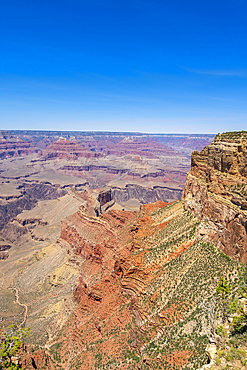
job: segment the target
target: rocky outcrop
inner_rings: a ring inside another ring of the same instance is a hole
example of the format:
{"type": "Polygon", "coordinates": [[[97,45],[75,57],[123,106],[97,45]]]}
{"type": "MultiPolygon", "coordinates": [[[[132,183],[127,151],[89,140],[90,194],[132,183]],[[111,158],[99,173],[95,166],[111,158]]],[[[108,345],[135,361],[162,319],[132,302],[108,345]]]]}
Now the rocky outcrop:
{"type": "Polygon", "coordinates": [[[230,256],[243,262],[247,262],[247,132],[218,134],[217,135],[214,141],[200,152],[196,151],[192,153],[191,166],[191,170],[187,177],[183,195],[183,199],[185,204],[185,208],[199,218],[201,223],[197,231],[198,237],[202,237],[206,241],[213,243],[230,256]]]}
{"type": "Polygon", "coordinates": [[[47,354],[46,354],[44,349],[38,349],[34,354],[32,350],[23,344],[21,348],[20,352],[17,357],[18,363],[21,369],[31,370],[33,369],[37,369],[48,368],[52,370],[54,370],[56,367],[47,354]]]}
{"type": "Polygon", "coordinates": [[[145,187],[140,185],[131,184],[127,184],[124,188],[116,187],[112,187],[112,192],[114,200],[118,203],[126,202],[130,199],[138,199],[142,204],[153,203],[159,200],[161,201],[168,202],[180,199],[182,195],[182,189],[171,189],[167,187],[155,186],[152,188],[145,187]]]}
{"type": "Polygon", "coordinates": [[[115,202],[113,198],[111,189],[110,188],[107,188],[103,189],[95,189],[97,190],[86,189],[82,192],[78,192],[74,191],[75,194],[80,195],[81,201],[82,199],[81,210],[89,217],[95,217],[105,212],[115,204],[115,202]]]}
{"type": "Polygon", "coordinates": [[[112,193],[111,189],[107,189],[109,190],[100,191],[98,196],[98,200],[100,204],[100,206],[103,206],[107,203],[111,201],[112,201],[112,193]]]}
{"type": "Polygon", "coordinates": [[[11,246],[8,242],[7,244],[4,240],[2,241],[0,241],[0,260],[6,260],[8,257],[9,256],[8,251],[11,248],[12,244],[11,246]]]}

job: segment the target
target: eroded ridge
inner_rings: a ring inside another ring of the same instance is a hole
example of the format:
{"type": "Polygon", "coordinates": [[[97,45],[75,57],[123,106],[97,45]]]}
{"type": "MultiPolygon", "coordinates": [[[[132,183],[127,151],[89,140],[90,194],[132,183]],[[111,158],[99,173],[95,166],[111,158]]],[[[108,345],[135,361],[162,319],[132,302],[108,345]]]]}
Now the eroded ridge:
{"type": "Polygon", "coordinates": [[[50,347],[50,354],[63,369],[164,369],[173,366],[180,368],[185,366],[197,369],[208,360],[205,351],[208,338],[202,328],[201,313],[198,302],[212,294],[222,274],[230,274],[234,264],[218,249],[197,240],[194,234],[199,220],[185,210],[181,201],[170,204],[159,202],[141,207],[140,213],[131,212],[111,211],[98,217],[89,217],[81,210],[64,221],[61,237],[72,259],[79,255],[84,259],[79,268],[80,278],[74,290],[74,298],[79,306],[64,328],[54,337],[50,347]],[[59,351],[59,362],[56,355],[59,351]]]}
{"type": "Polygon", "coordinates": [[[230,256],[243,262],[247,262],[247,152],[247,132],[234,132],[217,135],[214,141],[200,152],[192,152],[191,170],[187,177],[183,195],[185,207],[202,221],[197,235],[206,241],[213,243],[230,256]]]}

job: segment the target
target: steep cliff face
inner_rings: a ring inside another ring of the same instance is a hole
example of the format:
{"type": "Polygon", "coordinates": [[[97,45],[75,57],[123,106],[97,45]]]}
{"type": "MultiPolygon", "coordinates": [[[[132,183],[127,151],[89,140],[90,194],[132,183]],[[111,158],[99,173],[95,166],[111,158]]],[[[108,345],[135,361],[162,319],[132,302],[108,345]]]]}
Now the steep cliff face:
{"type": "Polygon", "coordinates": [[[247,262],[247,132],[240,132],[238,133],[226,133],[217,135],[214,141],[200,152],[195,151],[192,153],[191,170],[187,177],[183,195],[186,210],[190,211],[202,221],[197,231],[197,235],[207,241],[212,243],[217,246],[227,254],[235,259],[247,262]]]}
{"type": "Polygon", "coordinates": [[[197,301],[212,294],[221,275],[228,275],[234,264],[217,248],[206,244],[195,238],[195,230],[198,224],[198,219],[185,210],[181,201],[167,204],[160,201],[154,204],[142,205],[140,212],[110,211],[97,217],[89,217],[83,208],[62,222],[60,243],[66,248],[70,263],[78,264],[79,278],[74,288],[74,297],[77,307],[60,333],[56,333],[48,344],[51,356],[62,368],[81,369],[147,369],[188,368],[197,369],[208,360],[205,350],[208,340],[201,326],[202,313],[197,301]],[[54,355],[56,348],[59,348],[60,357],[54,355]]]}
{"type": "Polygon", "coordinates": [[[23,184],[21,187],[21,194],[19,195],[10,197],[6,196],[6,197],[2,196],[0,200],[0,229],[2,229],[6,224],[9,221],[20,213],[24,210],[30,210],[36,205],[38,200],[44,200],[55,199],[66,194],[66,190],[62,189],[57,186],[53,186],[49,184],[37,183],[29,184],[23,184]]]}
{"type": "Polygon", "coordinates": [[[166,202],[176,200],[181,198],[182,194],[182,189],[172,189],[168,187],[156,186],[152,187],[146,187],[134,184],[128,184],[124,187],[113,187],[112,192],[114,200],[119,203],[127,201],[130,199],[137,199],[143,204],[153,203],[159,200],[166,202]]]}

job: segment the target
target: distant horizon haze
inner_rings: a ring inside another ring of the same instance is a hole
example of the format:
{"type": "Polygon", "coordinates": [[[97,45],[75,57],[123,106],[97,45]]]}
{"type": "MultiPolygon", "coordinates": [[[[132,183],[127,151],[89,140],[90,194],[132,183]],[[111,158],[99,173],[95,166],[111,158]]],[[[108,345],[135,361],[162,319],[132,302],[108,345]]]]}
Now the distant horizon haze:
{"type": "Polygon", "coordinates": [[[125,131],[118,131],[90,130],[47,130],[39,129],[35,130],[29,129],[31,130],[19,129],[2,129],[1,128],[0,133],[7,133],[9,132],[15,134],[27,132],[32,134],[39,133],[50,133],[54,134],[55,133],[60,134],[67,133],[65,134],[72,133],[70,134],[83,133],[87,133],[98,135],[96,134],[115,135],[133,135],[139,136],[137,135],[143,136],[147,135],[148,136],[186,136],[190,135],[201,136],[211,136],[219,134],[217,133],[206,133],[208,132],[200,133],[196,133],[176,132],[178,133],[172,132],[152,132],[154,133],[147,132],[125,131]]]}

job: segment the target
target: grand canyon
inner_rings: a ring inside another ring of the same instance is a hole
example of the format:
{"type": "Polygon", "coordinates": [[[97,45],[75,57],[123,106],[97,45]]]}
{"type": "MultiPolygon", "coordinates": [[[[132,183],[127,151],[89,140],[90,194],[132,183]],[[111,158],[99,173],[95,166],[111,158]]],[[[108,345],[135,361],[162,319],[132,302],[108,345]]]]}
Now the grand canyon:
{"type": "MultiPolygon", "coordinates": [[[[203,305],[211,302],[222,275],[232,285],[237,278],[239,263],[247,263],[247,132],[233,132],[214,135],[198,135],[79,132],[19,131],[0,131],[0,138],[0,296],[1,325],[5,326],[16,323],[22,327],[31,327],[31,334],[25,340],[17,361],[22,369],[199,369],[211,361],[209,346],[215,344],[211,334],[209,319],[205,318],[203,305]]],[[[239,368],[247,369],[243,363],[239,368]]]]}

